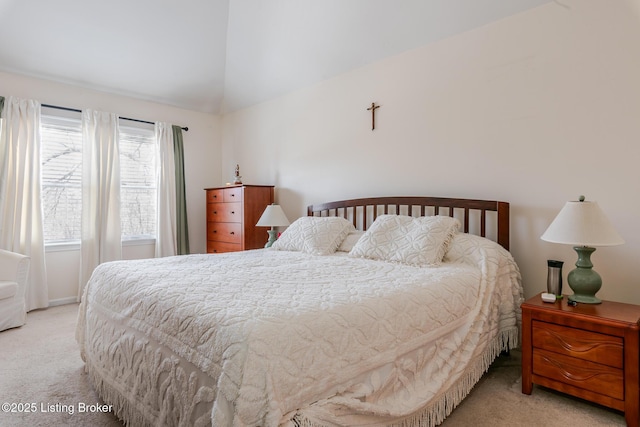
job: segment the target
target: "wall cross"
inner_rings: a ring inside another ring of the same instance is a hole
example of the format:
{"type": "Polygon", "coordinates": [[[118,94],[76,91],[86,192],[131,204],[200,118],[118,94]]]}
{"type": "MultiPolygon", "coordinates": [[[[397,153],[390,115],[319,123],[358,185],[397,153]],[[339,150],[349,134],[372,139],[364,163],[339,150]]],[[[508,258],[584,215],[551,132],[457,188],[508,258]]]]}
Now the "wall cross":
{"type": "Polygon", "coordinates": [[[369,111],[371,111],[372,117],[372,132],[375,128],[375,110],[381,107],[379,105],[375,105],[375,102],[372,102],[370,107],[366,109],[369,111]]]}

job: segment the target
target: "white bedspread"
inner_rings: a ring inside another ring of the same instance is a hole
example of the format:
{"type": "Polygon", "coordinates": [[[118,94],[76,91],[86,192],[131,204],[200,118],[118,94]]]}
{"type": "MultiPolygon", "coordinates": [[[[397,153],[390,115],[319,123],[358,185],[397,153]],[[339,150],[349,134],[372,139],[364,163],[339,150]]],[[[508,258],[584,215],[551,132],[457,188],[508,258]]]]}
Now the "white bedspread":
{"type": "Polygon", "coordinates": [[[443,407],[460,401],[500,350],[517,345],[517,315],[522,293],[517,268],[506,251],[488,251],[477,266],[457,262],[431,268],[421,268],[338,255],[314,256],[296,252],[257,250],[239,253],[196,255],[147,260],[114,262],[98,266],[87,286],[80,309],[77,336],[89,375],[102,398],[113,405],[120,418],[134,425],[276,426],[295,422],[299,425],[416,423],[420,418],[434,424],[451,410],[443,407]]]}

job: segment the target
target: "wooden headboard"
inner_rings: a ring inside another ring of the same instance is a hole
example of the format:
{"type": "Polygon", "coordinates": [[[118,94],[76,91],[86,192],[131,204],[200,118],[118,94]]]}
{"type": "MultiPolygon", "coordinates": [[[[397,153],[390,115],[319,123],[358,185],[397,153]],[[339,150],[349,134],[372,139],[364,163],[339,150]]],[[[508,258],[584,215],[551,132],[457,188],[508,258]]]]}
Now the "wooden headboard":
{"type": "Polygon", "coordinates": [[[446,215],[460,219],[464,233],[471,233],[490,238],[509,250],[510,233],[509,228],[509,203],[497,201],[432,197],[421,197],[400,196],[396,197],[379,197],[354,199],[330,202],[308,206],[307,216],[340,216],[352,221],[357,229],[366,230],[380,214],[398,214],[415,216],[446,215]]]}

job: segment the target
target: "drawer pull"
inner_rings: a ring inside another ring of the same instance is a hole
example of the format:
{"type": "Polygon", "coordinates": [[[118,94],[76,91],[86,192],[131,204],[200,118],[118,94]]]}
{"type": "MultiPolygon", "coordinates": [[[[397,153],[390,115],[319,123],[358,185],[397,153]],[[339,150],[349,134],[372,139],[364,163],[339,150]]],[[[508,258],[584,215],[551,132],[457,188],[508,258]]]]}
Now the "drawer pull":
{"type": "Polygon", "coordinates": [[[213,214],[216,215],[217,213],[217,211],[213,211],[213,214]]]}
{"type": "Polygon", "coordinates": [[[235,211],[231,211],[231,214],[235,214],[235,211]]]}
{"type": "Polygon", "coordinates": [[[213,230],[213,233],[216,234],[217,232],[217,230],[213,230]]]}
{"type": "Polygon", "coordinates": [[[229,233],[232,235],[234,235],[236,233],[232,231],[232,232],[229,233]]]}

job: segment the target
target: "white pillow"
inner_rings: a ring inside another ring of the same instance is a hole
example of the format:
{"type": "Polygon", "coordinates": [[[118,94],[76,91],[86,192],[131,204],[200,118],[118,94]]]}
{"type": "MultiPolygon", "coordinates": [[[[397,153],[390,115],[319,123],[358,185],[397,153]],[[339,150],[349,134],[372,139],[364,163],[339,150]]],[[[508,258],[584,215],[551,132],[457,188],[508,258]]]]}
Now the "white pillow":
{"type": "Polygon", "coordinates": [[[447,252],[444,257],[443,262],[464,263],[476,266],[481,264],[487,257],[487,253],[491,251],[496,252],[506,251],[502,246],[491,240],[480,236],[464,233],[457,233],[451,240],[447,252]]]}
{"type": "Polygon", "coordinates": [[[337,250],[341,252],[350,252],[355,245],[358,241],[363,235],[365,231],[356,230],[349,233],[340,245],[337,250]]]}
{"type": "Polygon", "coordinates": [[[316,255],[327,255],[335,252],[338,247],[349,233],[355,229],[352,223],[345,219],[340,217],[313,217],[309,216],[299,218],[286,229],[272,247],[277,250],[299,251],[316,255]]]}
{"type": "Polygon", "coordinates": [[[382,215],[374,221],[371,227],[359,240],[349,254],[354,256],[419,266],[436,265],[441,263],[446,252],[448,244],[461,225],[457,219],[445,216],[412,217],[404,215],[382,215]]]}

